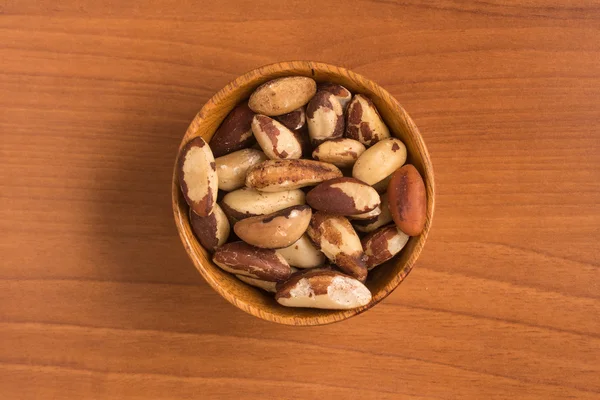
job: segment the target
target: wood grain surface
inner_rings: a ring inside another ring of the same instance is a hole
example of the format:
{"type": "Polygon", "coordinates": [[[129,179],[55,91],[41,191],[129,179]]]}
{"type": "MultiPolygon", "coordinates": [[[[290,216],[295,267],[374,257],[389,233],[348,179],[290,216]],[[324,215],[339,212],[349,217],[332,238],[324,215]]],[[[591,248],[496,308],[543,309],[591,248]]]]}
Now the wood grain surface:
{"type": "Polygon", "coordinates": [[[228,1],[154,0],[145,2],[74,0],[52,1],[0,0],[0,216],[0,396],[4,399],[511,399],[598,399],[600,395],[600,9],[599,1],[384,1],[228,1]],[[286,327],[259,320],[231,306],[204,282],[188,259],[176,233],[170,205],[170,179],[177,146],[191,119],[211,95],[237,76],[262,64],[293,59],[310,59],[345,66],[379,83],[396,97],[414,119],[428,145],[436,172],[436,213],[427,244],[411,275],[391,296],[365,314],[341,323],[313,328],[286,327]]]}

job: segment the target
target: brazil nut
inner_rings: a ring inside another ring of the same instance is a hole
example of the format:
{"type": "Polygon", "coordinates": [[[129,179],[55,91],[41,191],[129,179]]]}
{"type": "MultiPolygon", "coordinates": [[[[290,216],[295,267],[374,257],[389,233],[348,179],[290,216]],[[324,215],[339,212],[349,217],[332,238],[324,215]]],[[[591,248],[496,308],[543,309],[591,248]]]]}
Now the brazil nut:
{"type": "Polygon", "coordinates": [[[298,240],[305,232],[311,219],[312,213],[311,208],[305,205],[289,207],[284,209],[270,214],[246,218],[238,222],[234,226],[234,231],[238,237],[245,242],[258,247],[272,249],[281,248],[289,246],[298,240]]]}
{"type": "Polygon", "coordinates": [[[218,189],[226,191],[231,191],[244,186],[247,170],[251,167],[267,159],[267,156],[261,151],[249,148],[236,151],[221,157],[215,158],[218,180],[218,189]]]}
{"type": "Polygon", "coordinates": [[[355,140],[347,138],[338,138],[323,142],[313,151],[312,155],[313,159],[333,164],[341,168],[351,168],[358,158],[366,149],[363,144],[355,140]]]}
{"type": "Polygon", "coordinates": [[[395,224],[391,224],[379,228],[366,236],[361,240],[366,256],[366,265],[369,270],[389,260],[399,253],[409,240],[409,236],[397,228],[395,224]]]}
{"type": "Polygon", "coordinates": [[[228,115],[219,127],[209,142],[211,149],[215,157],[220,157],[235,151],[252,146],[256,142],[251,130],[251,123],[255,113],[249,108],[246,101],[233,109],[228,115]]]}
{"type": "Polygon", "coordinates": [[[353,167],[352,176],[370,185],[377,183],[393,173],[397,169],[405,163],[407,155],[405,146],[399,139],[393,138],[382,140],[366,150],[357,160],[353,167]]]}
{"type": "Polygon", "coordinates": [[[262,191],[269,192],[275,192],[300,188],[315,185],[326,180],[342,176],[342,172],[335,166],[331,164],[312,160],[300,159],[295,160],[267,160],[255,166],[248,171],[246,179],[246,186],[252,188],[262,191]]]}
{"type": "Polygon", "coordinates": [[[366,146],[371,146],[379,141],[390,137],[390,133],[388,128],[383,121],[371,99],[361,94],[356,94],[353,98],[348,106],[345,136],[359,141],[366,146]]]}
{"type": "Polygon", "coordinates": [[[373,188],[357,179],[348,177],[341,177],[332,179],[319,184],[306,195],[306,201],[314,209],[334,214],[349,216],[359,214],[366,213],[375,209],[380,203],[380,196],[373,188]]]}
{"type": "Polygon", "coordinates": [[[344,127],[345,125],[342,106],[334,95],[325,91],[319,91],[310,101],[306,108],[306,113],[308,129],[310,138],[313,145],[317,145],[327,140],[342,137],[344,133],[344,127]]]}
{"type": "Polygon", "coordinates": [[[287,247],[276,250],[291,266],[304,269],[317,267],[321,265],[326,261],[326,257],[321,251],[317,249],[307,235],[303,235],[295,242],[287,247]]]}
{"type": "Polygon", "coordinates": [[[213,262],[222,269],[237,275],[241,275],[272,282],[278,282],[287,280],[290,276],[292,272],[291,268],[283,258],[273,250],[260,248],[259,248],[240,241],[225,244],[217,248],[213,256],[213,262]]]}
{"type": "Polygon", "coordinates": [[[352,94],[348,89],[341,85],[329,82],[324,83],[319,83],[317,86],[318,91],[326,91],[334,95],[338,100],[344,111],[345,111],[348,105],[352,98],[352,94]]]}
{"type": "Polygon", "coordinates": [[[264,152],[270,159],[296,159],[302,157],[302,147],[295,134],[279,122],[267,116],[258,114],[254,116],[252,123],[252,130],[257,141],[264,152]]]}
{"type": "Polygon", "coordinates": [[[265,83],[258,87],[251,95],[248,104],[250,108],[256,113],[271,116],[276,116],[288,113],[307,104],[316,92],[316,83],[313,79],[302,76],[291,76],[272,80],[265,83]]]}
{"type": "Polygon", "coordinates": [[[289,190],[277,192],[262,192],[246,187],[231,192],[225,195],[221,203],[221,205],[226,214],[233,223],[243,219],[254,216],[268,214],[290,207],[305,204],[305,193],[301,190],[289,190]]]}
{"type": "Polygon", "coordinates": [[[364,283],[367,275],[367,269],[364,260],[364,252],[359,238],[349,221],[344,217],[319,211],[313,214],[313,215],[307,230],[307,234],[313,242],[325,255],[330,260],[343,271],[364,283]]]}
{"type": "Polygon", "coordinates": [[[397,227],[409,236],[417,236],[423,231],[426,220],[427,201],[425,184],[421,176],[415,167],[410,163],[395,171],[390,181],[388,188],[389,206],[392,217],[397,227]]]}
{"type": "Polygon", "coordinates": [[[217,198],[218,188],[218,179],[216,169],[216,164],[210,148],[201,137],[196,137],[187,143],[182,149],[179,155],[177,165],[177,173],[180,187],[183,195],[187,203],[198,216],[205,217],[211,213],[214,207],[217,198]]]}
{"type": "Polygon", "coordinates": [[[201,217],[194,213],[192,209],[190,209],[190,223],[192,230],[202,246],[209,252],[214,252],[217,247],[224,244],[228,239],[230,232],[230,225],[225,214],[219,205],[215,204],[213,211],[211,214],[205,217],[201,217]]]}
{"type": "Polygon", "coordinates": [[[381,195],[380,213],[377,215],[370,218],[359,220],[353,219],[352,223],[356,230],[362,232],[371,232],[380,227],[392,222],[392,217],[389,208],[389,203],[387,193],[381,195]]]}

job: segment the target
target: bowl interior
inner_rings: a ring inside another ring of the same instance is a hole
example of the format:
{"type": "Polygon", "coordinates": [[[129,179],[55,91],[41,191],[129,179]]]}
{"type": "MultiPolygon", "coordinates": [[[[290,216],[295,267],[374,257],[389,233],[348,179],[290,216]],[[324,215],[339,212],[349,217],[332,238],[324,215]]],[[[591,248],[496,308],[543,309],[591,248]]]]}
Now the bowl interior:
{"type": "Polygon", "coordinates": [[[194,137],[201,136],[208,142],[227,114],[240,102],[248,98],[255,88],[266,81],[279,77],[295,75],[310,76],[318,82],[328,81],[343,85],[352,92],[365,94],[372,99],[393,135],[403,141],[407,147],[409,163],[414,164],[424,178],[427,191],[427,219],[423,233],[419,236],[411,238],[398,257],[370,271],[366,284],[373,294],[372,303],[357,309],[340,311],[292,308],[283,307],[276,303],[272,295],[247,285],[212,263],[210,254],[199,244],[192,233],[188,218],[188,207],[180,192],[177,177],[174,172],[172,187],[173,210],[178,231],[185,247],[195,266],[211,286],[232,304],[249,313],[266,320],[291,325],[320,325],[342,320],[365,311],[390,294],[409,273],[425,242],[430,228],[434,209],[434,186],[433,171],[428,152],[416,126],[398,102],[386,91],[370,80],[343,68],[317,62],[300,61],[279,63],[262,67],[241,76],[226,86],[208,101],[191,123],[182,140],[180,148],[194,137]]]}

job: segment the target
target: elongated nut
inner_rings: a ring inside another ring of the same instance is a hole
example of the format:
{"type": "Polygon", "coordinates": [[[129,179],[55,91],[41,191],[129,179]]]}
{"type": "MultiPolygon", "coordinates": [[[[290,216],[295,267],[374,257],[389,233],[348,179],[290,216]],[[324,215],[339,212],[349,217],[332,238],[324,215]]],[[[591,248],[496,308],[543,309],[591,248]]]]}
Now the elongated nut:
{"type": "Polygon", "coordinates": [[[382,140],[366,150],[358,159],[354,165],[352,172],[352,176],[370,185],[375,184],[394,172],[398,168],[403,165],[406,160],[407,155],[405,145],[399,139],[391,138],[382,140]]]}
{"type": "Polygon", "coordinates": [[[217,248],[213,256],[213,262],[225,271],[238,275],[242,275],[267,281],[276,282],[284,281],[288,279],[292,272],[291,268],[283,258],[273,250],[255,247],[243,242],[239,241],[237,242],[227,243],[217,248]]]}
{"type": "Polygon", "coordinates": [[[311,221],[307,230],[307,234],[313,242],[326,256],[330,260],[338,266],[343,271],[363,282],[365,281],[367,274],[367,269],[364,260],[364,252],[358,236],[349,221],[344,217],[318,211],[313,214],[311,221]]]}
{"type": "Polygon", "coordinates": [[[367,305],[371,300],[372,296],[368,288],[356,279],[332,270],[308,270],[295,274],[287,281],[279,285],[275,298],[279,304],[289,307],[304,307],[326,309],[351,309],[367,305]]]}
{"type": "Polygon", "coordinates": [[[364,145],[356,140],[345,138],[338,138],[323,142],[313,151],[312,156],[313,159],[333,164],[341,168],[345,168],[352,167],[358,158],[366,149],[364,145]]]}
{"type": "Polygon", "coordinates": [[[316,210],[324,211],[329,213],[348,216],[370,212],[380,205],[380,198],[378,193],[370,186],[354,178],[344,177],[331,179],[318,185],[307,194],[306,199],[307,203],[316,210]]]}
{"type": "Polygon", "coordinates": [[[285,190],[297,189],[302,187],[315,185],[326,180],[342,176],[342,172],[338,168],[331,164],[317,161],[302,159],[296,160],[268,160],[261,163],[250,169],[247,174],[246,182],[246,186],[267,192],[275,192],[285,190]]]}
{"type": "MultiPolygon", "coordinates": [[[[255,287],[257,287],[271,293],[275,293],[277,290],[276,288],[278,283],[271,281],[267,281],[242,275],[236,275],[237,278],[243,282],[255,287]]],[[[291,266],[291,270],[294,274],[294,272],[299,271],[291,266]]]]}
{"type": "Polygon", "coordinates": [[[347,216],[352,221],[359,221],[370,220],[380,215],[382,211],[380,205],[377,206],[377,207],[370,211],[364,213],[347,216]]]}
{"type": "Polygon", "coordinates": [[[230,226],[227,217],[219,205],[215,204],[213,211],[208,217],[201,217],[197,215],[190,208],[190,223],[192,230],[198,239],[201,245],[209,252],[214,252],[217,247],[223,245],[228,239],[230,232],[230,226]]]}
{"type": "Polygon", "coordinates": [[[188,204],[197,215],[204,217],[209,215],[212,211],[216,201],[218,190],[218,180],[215,161],[211,150],[204,140],[200,137],[196,137],[187,143],[182,149],[178,158],[178,178],[181,190],[185,199],[188,204]]]}
{"type": "Polygon", "coordinates": [[[380,210],[381,210],[380,214],[375,216],[369,219],[357,220],[352,221],[353,225],[357,231],[364,232],[371,232],[380,227],[392,222],[392,217],[389,208],[389,203],[387,193],[380,196],[381,200],[380,210]]]}
{"type": "Polygon", "coordinates": [[[267,215],[246,218],[238,222],[234,226],[234,230],[238,237],[244,241],[257,247],[273,249],[286,247],[294,243],[303,235],[307,228],[312,215],[311,207],[304,205],[290,207],[267,215]]]}
{"type": "Polygon", "coordinates": [[[246,175],[249,168],[267,159],[267,157],[261,150],[251,149],[243,149],[215,159],[218,179],[218,188],[225,191],[231,191],[243,187],[245,184],[246,175]]]}
{"type": "Polygon", "coordinates": [[[417,236],[423,231],[426,220],[426,210],[427,204],[425,184],[421,176],[415,167],[411,164],[407,164],[394,173],[388,187],[389,206],[394,222],[399,229],[410,236],[417,236]]]}
{"type": "Polygon", "coordinates": [[[344,126],[345,126],[342,106],[334,95],[325,91],[319,91],[310,101],[306,108],[307,123],[310,137],[313,145],[318,145],[324,141],[342,137],[344,133],[344,126]]]}
{"type": "Polygon", "coordinates": [[[317,267],[321,265],[326,261],[326,257],[321,251],[317,249],[307,235],[304,235],[290,246],[276,250],[279,254],[283,256],[290,265],[295,267],[304,269],[317,267]]]}
{"type": "Polygon", "coordinates": [[[332,94],[337,98],[341,105],[344,111],[345,111],[348,105],[352,98],[352,94],[348,89],[341,85],[329,82],[320,83],[316,86],[318,91],[324,90],[332,94]]]}
{"type": "Polygon", "coordinates": [[[393,223],[382,227],[370,233],[361,240],[366,256],[366,265],[369,270],[389,260],[399,253],[409,240],[409,236],[398,229],[393,223]]]}
{"type": "Polygon", "coordinates": [[[271,118],[264,115],[256,114],[252,123],[252,130],[259,144],[267,156],[272,159],[296,159],[302,157],[302,147],[295,134],[279,122],[271,118]]]}
{"type": "Polygon", "coordinates": [[[245,187],[231,192],[224,196],[221,205],[226,214],[233,223],[249,217],[268,214],[293,206],[305,204],[305,194],[301,189],[276,192],[263,192],[253,189],[245,187]]]}
{"type": "Polygon", "coordinates": [[[383,121],[371,99],[361,94],[356,94],[348,106],[346,129],[345,136],[359,141],[366,146],[371,146],[379,141],[390,137],[390,133],[388,128],[383,121]]]}
{"type": "Polygon", "coordinates": [[[248,103],[250,108],[257,113],[269,116],[276,116],[288,113],[307,104],[316,92],[316,82],[311,78],[300,76],[291,76],[272,80],[265,83],[258,87],[251,95],[248,103]]]}
{"type": "Polygon", "coordinates": [[[251,127],[251,123],[255,113],[248,107],[248,103],[244,102],[233,109],[228,115],[214,134],[209,143],[212,151],[215,157],[220,157],[235,151],[252,146],[255,142],[255,138],[252,134],[251,127]]]}

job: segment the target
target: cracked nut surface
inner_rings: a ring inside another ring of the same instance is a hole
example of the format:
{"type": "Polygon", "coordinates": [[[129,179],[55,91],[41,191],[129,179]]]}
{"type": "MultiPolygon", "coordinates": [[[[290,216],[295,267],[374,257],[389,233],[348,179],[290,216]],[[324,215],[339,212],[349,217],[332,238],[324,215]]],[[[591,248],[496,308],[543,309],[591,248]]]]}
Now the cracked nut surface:
{"type": "Polygon", "coordinates": [[[380,203],[380,196],[372,187],[357,179],[348,177],[342,177],[329,180],[319,184],[306,195],[306,201],[314,209],[334,214],[347,216],[359,214],[367,213],[377,208],[380,203]]]}
{"type": "Polygon", "coordinates": [[[308,235],[313,242],[326,256],[331,261],[339,267],[342,271],[363,282],[365,281],[367,274],[367,269],[364,260],[364,253],[360,239],[347,218],[341,216],[318,211],[312,217],[307,232],[308,235]]]}
{"type": "Polygon", "coordinates": [[[186,201],[196,214],[202,217],[208,216],[212,212],[217,198],[218,188],[218,179],[216,171],[216,164],[210,148],[201,137],[196,137],[188,142],[182,149],[179,155],[177,173],[180,186],[183,195],[186,201]]]}
{"type": "Polygon", "coordinates": [[[257,247],[273,249],[286,247],[294,243],[303,235],[307,228],[312,215],[312,211],[310,207],[305,205],[300,205],[287,208],[270,214],[246,218],[238,222],[234,226],[234,230],[238,237],[244,241],[257,247]]]}
{"type": "Polygon", "coordinates": [[[371,301],[372,296],[368,288],[358,280],[333,270],[321,269],[307,270],[296,273],[289,279],[283,283],[278,285],[278,289],[275,296],[276,301],[280,304],[289,307],[304,307],[326,309],[352,309],[366,305],[371,301]]]}
{"type": "Polygon", "coordinates": [[[313,79],[302,76],[293,76],[275,79],[267,82],[259,86],[251,95],[248,104],[250,108],[257,113],[269,116],[276,116],[288,113],[307,104],[310,99],[316,94],[316,83],[313,79]]]}
{"type": "Polygon", "coordinates": [[[353,167],[352,172],[352,176],[370,185],[372,185],[384,179],[405,163],[407,154],[405,145],[399,139],[393,138],[389,138],[378,142],[368,149],[358,158],[353,167]]]}
{"type": "Polygon", "coordinates": [[[248,171],[246,179],[246,186],[252,188],[262,191],[269,192],[275,192],[300,188],[315,185],[326,180],[342,176],[342,172],[335,166],[331,164],[312,160],[300,159],[295,160],[267,160],[255,166],[248,171]]]}
{"type": "Polygon", "coordinates": [[[241,241],[236,242],[227,243],[217,248],[213,256],[213,262],[222,269],[237,275],[241,275],[272,282],[278,282],[287,280],[293,271],[284,258],[271,249],[265,249],[256,247],[241,241]]]}

